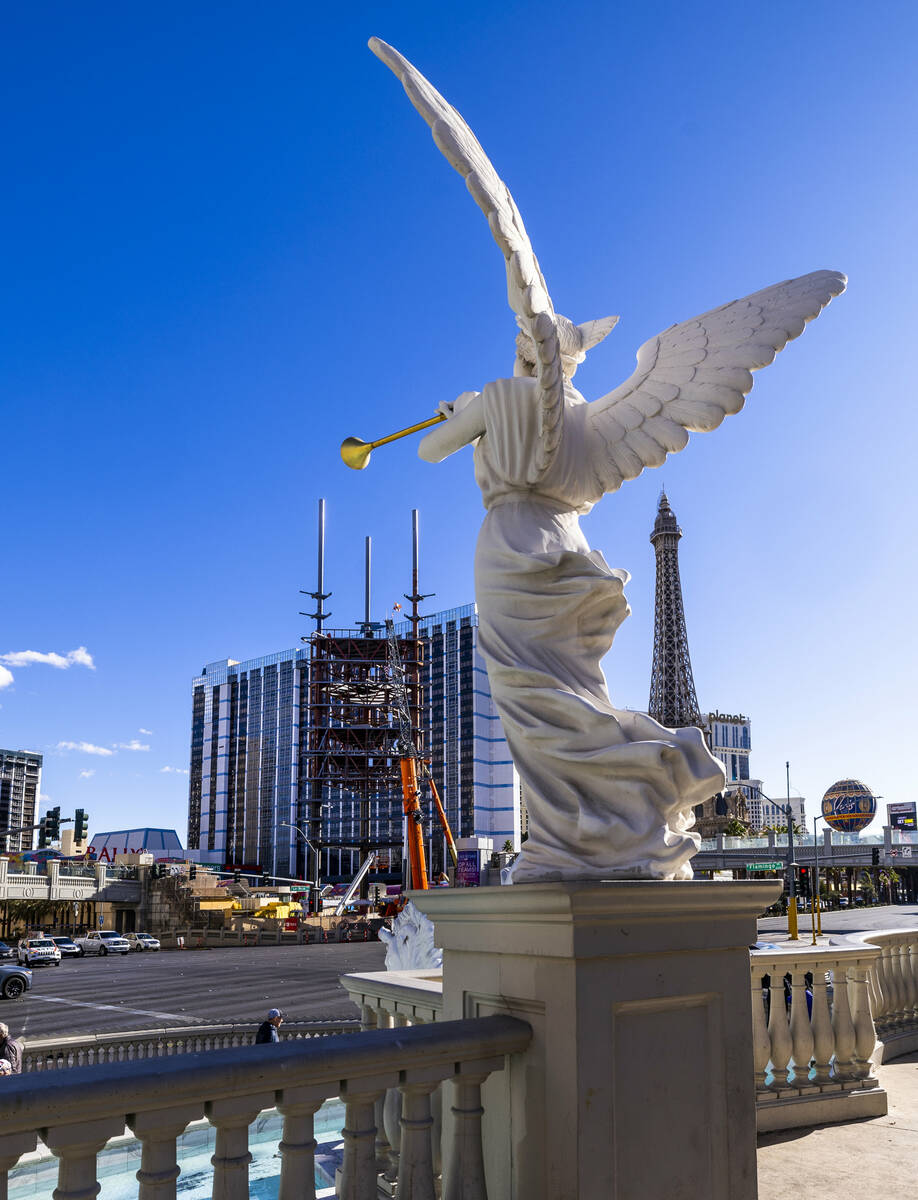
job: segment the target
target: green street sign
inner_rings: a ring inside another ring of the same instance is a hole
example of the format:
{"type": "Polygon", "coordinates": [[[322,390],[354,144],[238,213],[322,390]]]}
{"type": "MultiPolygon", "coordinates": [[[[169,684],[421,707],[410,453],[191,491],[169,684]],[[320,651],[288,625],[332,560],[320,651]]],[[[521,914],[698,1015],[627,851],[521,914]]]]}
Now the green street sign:
{"type": "Polygon", "coordinates": [[[746,870],[754,872],[759,871],[775,871],[783,869],[785,865],[783,862],[778,861],[774,862],[755,862],[746,864],[746,870]]]}

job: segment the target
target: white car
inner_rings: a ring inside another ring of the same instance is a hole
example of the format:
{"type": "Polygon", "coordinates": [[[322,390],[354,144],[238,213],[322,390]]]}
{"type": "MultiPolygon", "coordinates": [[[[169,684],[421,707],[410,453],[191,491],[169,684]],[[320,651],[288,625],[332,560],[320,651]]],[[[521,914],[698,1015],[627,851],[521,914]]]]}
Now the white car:
{"type": "Polygon", "coordinates": [[[151,934],[142,932],[138,933],[131,932],[126,936],[132,950],[140,951],[151,950],[160,950],[161,946],[160,941],[151,934]]]}
{"type": "Polygon", "coordinates": [[[104,930],[97,930],[75,940],[83,955],[92,954],[103,956],[110,954],[128,954],[131,948],[130,944],[126,938],[114,931],[104,930]]]}
{"type": "Polygon", "coordinates": [[[59,949],[51,938],[45,937],[34,937],[20,940],[18,944],[18,962],[22,965],[28,966],[45,965],[49,964],[59,966],[61,961],[61,954],[59,949]]]}

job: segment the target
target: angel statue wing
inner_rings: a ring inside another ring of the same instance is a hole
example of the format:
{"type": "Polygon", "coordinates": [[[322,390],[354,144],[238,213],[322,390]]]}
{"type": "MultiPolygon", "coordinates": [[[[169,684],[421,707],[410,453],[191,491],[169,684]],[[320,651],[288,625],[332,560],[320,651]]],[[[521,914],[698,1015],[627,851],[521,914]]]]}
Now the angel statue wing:
{"type": "MultiPolygon", "coordinates": [[[[411,102],[430,127],[435,143],[453,167],[462,175],[470,192],[487,219],[492,233],[506,260],[508,298],[521,329],[534,345],[533,363],[520,364],[523,373],[537,376],[541,406],[541,448],[530,479],[533,483],[547,470],[561,437],[564,401],[559,324],[572,324],[555,313],[546,284],[514,200],[464,119],[413,65],[392,47],[374,37],[369,40],[369,47],[401,81],[411,102]]],[[[593,333],[571,326],[582,343],[593,333]]],[[[604,333],[593,337],[593,345],[604,333]]]]}
{"type": "Polygon", "coordinates": [[[770,287],[674,326],[644,343],[637,354],[637,368],[628,380],[612,391],[588,405],[587,423],[595,437],[591,438],[594,469],[604,492],[612,492],[646,468],[660,466],[668,455],[686,446],[689,432],[714,430],[726,416],[740,411],[753,384],[752,372],[770,364],[786,343],[800,335],[807,323],[818,315],[831,299],[845,291],[847,278],[838,272],[822,270],[770,287]]]}

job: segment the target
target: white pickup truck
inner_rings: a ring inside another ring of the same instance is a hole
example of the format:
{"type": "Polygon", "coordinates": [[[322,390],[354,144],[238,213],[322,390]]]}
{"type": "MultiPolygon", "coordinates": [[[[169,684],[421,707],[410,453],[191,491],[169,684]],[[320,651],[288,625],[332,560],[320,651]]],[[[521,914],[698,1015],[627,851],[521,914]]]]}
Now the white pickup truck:
{"type": "Polygon", "coordinates": [[[74,939],[80,950],[81,955],[90,955],[94,954],[102,956],[109,954],[128,954],[130,950],[130,943],[121,935],[112,930],[91,931],[88,935],[74,939]]]}

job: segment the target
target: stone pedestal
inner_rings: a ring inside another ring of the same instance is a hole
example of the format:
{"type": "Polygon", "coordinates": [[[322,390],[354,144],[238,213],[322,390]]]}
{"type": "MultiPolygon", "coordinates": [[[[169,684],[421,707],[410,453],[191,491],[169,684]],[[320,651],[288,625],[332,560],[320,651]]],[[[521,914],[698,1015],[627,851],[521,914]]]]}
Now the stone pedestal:
{"type": "Polygon", "coordinates": [[[491,1200],[752,1200],[756,1197],[756,1125],[748,947],[757,939],[755,918],[779,895],[779,882],[619,881],[520,885],[500,888],[433,890],[411,896],[436,924],[436,943],[443,948],[444,1019],[508,1013],[528,1021],[535,1032],[530,1049],[490,1079],[484,1090],[486,1176],[491,1200]]]}

